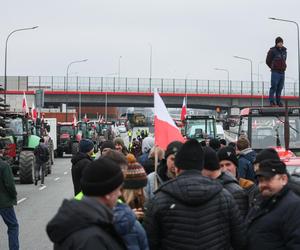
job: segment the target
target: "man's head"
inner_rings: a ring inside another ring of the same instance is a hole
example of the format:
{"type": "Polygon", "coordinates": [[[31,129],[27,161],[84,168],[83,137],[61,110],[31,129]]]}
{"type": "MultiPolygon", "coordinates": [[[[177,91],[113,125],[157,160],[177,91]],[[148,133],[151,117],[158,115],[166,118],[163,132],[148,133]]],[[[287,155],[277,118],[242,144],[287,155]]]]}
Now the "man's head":
{"type": "Polygon", "coordinates": [[[205,147],[204,150],[204,162],[203,169],[205,169],[211,171],[219,170],[220,169],[219,160],[217,154],[214,149],[213,149],[210,147],[205,147]]]}
{"type": "Polygon", "coordinates": [[[121,152],[122,152],[122,151],[125,146],[124,142],[122,138],[118,138],[114,139],[114,141],[115,149],[121,152]]]}
{"type": "Polygon", "coordinates": [[[101,155],[105,155],[107,151],[111,150],[115,150],[115,146],[113,142],[111,141],[105,141],[101,144],[100,149],[101,155]]]}
{"type": "Polygon", "coordinates": [[[182,142],[178,141],[173,141],[168,145],[166,150],[165,152],[165,156],[167,168],[169,172],[175,175],[175,157],[178,152],[181,148],[183,144],[182,142]]]}
{"type": "Polygon", "coordinates": [[[98,198],[101,202],[108,206],[108,207],[113,208],[115,205],[119,196],[121,195],[120,190],[121,186],[123,182],[123,174],[119,165],[106,157],[102,157],[89,164],[89,166],[85,168],[81,179],[81,183],[82,191],[85,196],[94,197],[98,198]]]}
{"type": "Polygon", "coordinates": [[[228,146],[223,148],[222,148],[218,151],[217,155],[218,155],[220,167],[221,167],[222,171],[226,171],[230,172],[233,176],[237,177],[237,173],[238,161],[235,151],[232,147],[228,146]]]}
{"type": "Polygon", "coordinates": [[[260,162],[258,170],[256,171],[256,175],[259,183],[258,186],[262,196],[265,197],[270,197],[276,194],[281,191],[284,186],[287,185],[288,181],[288,174],[287,172],[285,163],[279,160],[272,160],[268,159],[261,162],[260,162]]]}
{"type": "Polygon", "coordinates": [[[218,151],[220,149],[221,145],[219,140],[215,138],[211,138],[213,139],[210,139],[209,144],[210,147],[216,151],[218,151]]]}
{"type": "Polygon", "coordinates": [[[39,142],[42,143],[46,142],[45,141],[43,137],[41,138],[40,138],[39,142]]]}
{"type": "Polygon", "coordinates": [[[180,173],[180,170],[191,170],[193,169],[202,170],[203,167],[204,155],[202,147],[199,142],[195,139],[191,139],[183,144],[181,148],[178,152],[175,157],[175,161],[176,169],[177,173],[180,173]]]}
{"type": "Polygon", "coordinates": [[[94,149],[94,145],[93,141],[92,141],[88,139],[82,139],[79,144],[79,152],[85,153],[89,155],[91,155],[93,153],[94,149]]]}
{"type": "Polygon", "coordinates": [[[154,138],[152,137],[147,137],[143,140],[142,145],[142,151],[143,155],[145,153],[149,153],[151,149],[154,145],[154,138]]]}
{"type": "Polygon", "coordinates": [[[262,162],[264,160],[280,160],[280,158],[278,154],[275,149],[271,148],[267,148],[262,150],[256,155],[255,161],[253,162],[254,166],[254,170],[257,171],[259,167],[260,162],[262,162]]]}
{"type": "Polygon", "coordinates": [[[221,148],[226,147],[227,143],[228,142],[224,139],[220,139],[220,146],[221,148]]]}
{"type": "Polygon", "coordinates": [[[277,37],[275,40],[275,43],[276,47],[280,47],[279,48],[283,47],[283,39],[281,37],[277,37]]]}
{"type": "Polygon", "coordinates": [[[111,149],[105,152],[104,157],[109,159],[113,161],[118,164],[123,172],[125,172],[126,171],[128,166],[128,162],[125,156],[121,152],[111,149]]]}
{"type": "Polygon", "coordinates": [[[249,140],[245,137],[240,137],[242,138],[239,138],[236,144],[236,147],[238,151],[240,151],[244,150],[248,148],[250,148],[250,144],[249,140]]]}

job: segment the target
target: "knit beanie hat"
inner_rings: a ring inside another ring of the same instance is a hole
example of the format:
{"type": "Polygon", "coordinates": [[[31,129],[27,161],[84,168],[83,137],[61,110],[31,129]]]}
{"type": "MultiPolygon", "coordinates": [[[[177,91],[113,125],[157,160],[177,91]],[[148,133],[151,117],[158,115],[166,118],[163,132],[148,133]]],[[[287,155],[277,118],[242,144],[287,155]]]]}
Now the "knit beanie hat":
{"type": "Polygon", "coordinates": [[[82,139],[79,144],[79,151],[83,153],[87,153],[91,151],[94,147],[94,145],[93,141],[92,141],[88,139],[82,139]]]}
{"type": "Polygon", "coordinates": [[[212,171],[220,169],[218,156],[217,155],[216,151],[210,147],[205,147],[204,150],[204,164],[203,168],[208,170],[212,171]]]}
{"type": "Polygon", "coordinates": [[[105,141],[101,144],[100,149],[101,154],[105,148],[109,148],[114,150],[115,148],[115,146],[113,142],[111,141],[105,141]]]}
{"type": "Polygon", "coordinates": [[[264,160],[270,159],[273,160],[280,160],[280,158],[278,154],[275,149],[271,148],[268,148],[261,150],[256,156],[254,163],[254,164],[259,163],[264,160]]]}
{"type": "Polygon", "coordinates": [[[283,39],[281,37],[277,37],[275,40],[275,45],[276,45],[281,42],[283,43],[283,39]]]}
{"type": "Polygon", "coordinates": [[[129,164],[126,172],[125,173],[123,188],[126,189],[136,189],[145,187],[147,184],[147,176],[145,171],[143,167],[137,162],[129,164]]]}
{"type": "Polygon", "coordinates": [[[235,151],[232,147],[228,146],[223,148],[222,148],[217,152],[217,156],[218,156],[220,162],[224,160],[226,160],[231,161],[237,168],[238,166],[238,161],[235,151]]]}
{"type": "Polygon", "coordinates": [[[84,169],[83,174],[81,180],[81,185],[83,194],[87,196],[103,196],[110,193],[120,186],[123,182],[123,174],[121,170],[120,166],[110,159],[103,157],[92,162],[84,169]]]}
{"type": "Polygon", "coordinates": [[[181,148],[178,152],[175,157],[175,165],[179,168],[184,170],[195,169],[201,170],[203,167],[204,155],[202,147],[199,142],[195,139],[191,139],[183,144],[181,148]]]}
{"type": "Polygon", "coordinates": [[[165,159],[167,159],[169,155],[173,154],[176,155],[177,153],[181,148],[183,144],[182,142],[178,141],[174,141],[170,143],[169,143],[165,152],[165,159]]]}
{"type": "Polygon", "coordinates": [[[220,149],[221,145],[220,141],[218,139],[214,138],[209,141],[209,146],[216,151],[218,151],[220,149]]]}
{"type": "Polygon", "coordinates": [[[117,144],[122,146],[124,149],[125,145],[125,144],[122,138],[115,138],[113,142],[115,146],[116,144],[117,146],[117,144]]]}
{"type": "Polygon", "coordinates": [[[137,161],[134,155],[130,153],[126,155],[126,157],[128,164],[134,163],[137,162],[137,161]]]}

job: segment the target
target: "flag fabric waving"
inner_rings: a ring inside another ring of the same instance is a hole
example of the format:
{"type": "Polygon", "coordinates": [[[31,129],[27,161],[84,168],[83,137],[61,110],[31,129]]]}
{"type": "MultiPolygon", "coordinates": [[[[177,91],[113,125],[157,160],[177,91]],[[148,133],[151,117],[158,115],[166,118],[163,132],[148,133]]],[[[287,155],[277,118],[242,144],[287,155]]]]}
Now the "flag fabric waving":
{"type": "Polygon", "coordinates": [[[37,111],[35,107],[34,103],[33,101],[32,106],[31,113],[32,119],[36,120],[37,118],[37,111]]]}
{"type": "Polygon", "coordinates": [[[187,110],[186,97],[184,97],[183,102],[181,113],[181,121],[184,121],[187,114],[187,110]]]}
{"type": "Polygon", "coordinates": [[[157,90],[154,90],[154,112],[155,116],[154,120],[155,140],[155,145],[158,146],[163,149],[166,149],[169,143],[173,141],[179,141],[184,142],[184,139],[180,132],[179,128],[178,128],[168,112],[166,107],[162,99],[158,93],[157,90]]]}
{"type": "Polygon", "coordinates": [[[28,108],[26,97],[25,92],[23,92],[22,107],[22,111],[26,113],[29,113],[29,106],[28,108]]]}

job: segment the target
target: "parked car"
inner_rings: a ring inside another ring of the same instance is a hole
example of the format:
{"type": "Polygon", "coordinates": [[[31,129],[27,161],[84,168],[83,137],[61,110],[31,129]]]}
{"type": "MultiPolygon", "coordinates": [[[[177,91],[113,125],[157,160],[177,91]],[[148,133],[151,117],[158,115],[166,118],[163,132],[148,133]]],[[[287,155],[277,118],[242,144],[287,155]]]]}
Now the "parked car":
{"type": "Polygon", "coordinates": [[[124,125],[120,125],[119,127],[118,125],[118,131],[121,133],[126,133],[127,131],[126,127],[124,125]]]}

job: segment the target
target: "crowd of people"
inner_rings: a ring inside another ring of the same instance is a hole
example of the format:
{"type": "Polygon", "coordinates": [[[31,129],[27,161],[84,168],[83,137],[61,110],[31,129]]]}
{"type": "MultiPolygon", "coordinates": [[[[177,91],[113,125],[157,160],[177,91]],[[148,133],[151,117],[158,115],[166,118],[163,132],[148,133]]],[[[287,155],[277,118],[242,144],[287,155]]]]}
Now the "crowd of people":
{"type": "Polygon", "coordinates": [[[122,139],[118,138],[113,141],[105,141],[101,146],[101,156],[93,161],[89,155],[94,146],[90,140],[81,140],[80,151],[72,160],[72,173],[75,199],[65,200],[55,216],[47,225],[47,232],[54,245],[54,249],[227,249],[300,249],[300,219],[298,212],[300,205],[299,191],[300,183],[288,174],[285,164],[274,149],[268,147],[257,154],[251,148],[247,138],[241,137],[237,142],[227,145],[226,141],[214,139],[200,143],[194,139],[182,143],[178,141],[171,142],[165,150],[155,147],[154,138],[147,136],[141,142],[141,150],[139,154],[127,149],[122,139]]]}

